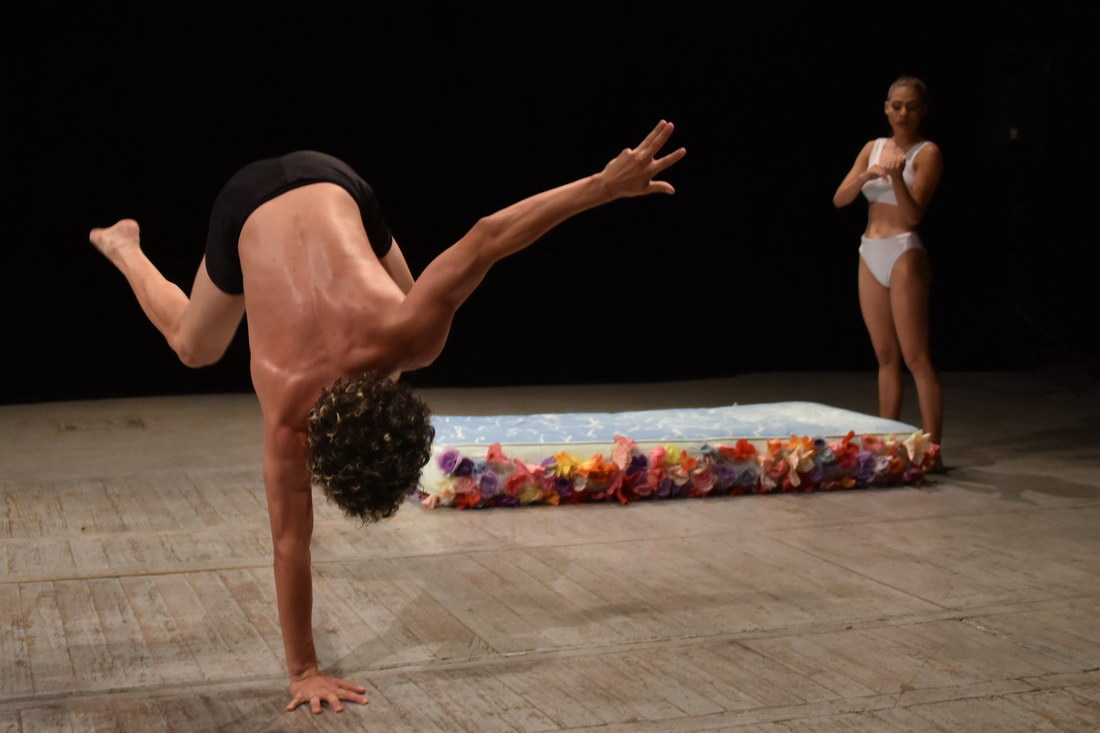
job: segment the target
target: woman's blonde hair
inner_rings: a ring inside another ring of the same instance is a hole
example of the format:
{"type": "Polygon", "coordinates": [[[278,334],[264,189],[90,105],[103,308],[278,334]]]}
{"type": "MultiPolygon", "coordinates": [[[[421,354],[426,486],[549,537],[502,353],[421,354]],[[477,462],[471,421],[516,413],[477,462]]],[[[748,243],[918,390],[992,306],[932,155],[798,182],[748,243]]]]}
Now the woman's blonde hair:
{"type": "Polygon", "coordinates": [[[894,90],[899,87],[909,87],[915,91],[919,97],[922,105],[927,105],[928,93],[927,87],[922,80],[914,76],[902,75],[897,78],[889,87],[887,95],[887,99],[889,99],[894,90]]]}

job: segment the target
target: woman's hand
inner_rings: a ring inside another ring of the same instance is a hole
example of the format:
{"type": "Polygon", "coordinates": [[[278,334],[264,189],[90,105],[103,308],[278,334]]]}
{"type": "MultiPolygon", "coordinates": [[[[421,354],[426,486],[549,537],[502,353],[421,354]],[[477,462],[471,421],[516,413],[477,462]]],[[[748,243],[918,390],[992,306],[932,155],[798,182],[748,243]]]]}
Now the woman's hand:
{"type": "Polygon", "coordinates": [[[870,166],[869,166],[863,175],[864,182],[884,177],[890,174],[882,164],[875,164],[870,166]]]}
{"type": "Polygon", "coordinates": [[[308,702],[313,713],[318,715],[322,711],[322,701],[328,702],[333,711],[339,712],[343,710],[342,700],[365,704],[369,701],[361,693],[365,692],[365,688],[345,680],[324,675],[314,668],[290,683],[289,690],[293,697],[286,709],[292,711],[302,704],[308,702]]]}
{"type": "Polygon", "coordinates": [[[869,166],[864,175],[865,181],[872,180],[889,176],[900,177],[905,167],[906,161],[904,154],[888,152],[884,150],[880,156],[879,163],[869,166]]]}
{"type": "Polygon", "coordinates": [[[607,164],[602,172],[596,175],[612,198],[632,197],[659,192],[669,194],[675,193],[673,186],[665,181],[653,181],[655,176],[681,159],[686,153],[686,149],[681,148],[661,158],[655,157],[673,132],[673,124],[662,120],[635,149],[626,148],[614,159],[607,164]]]}
{"type": "Polygon", "coordinates": [[[885,175],[900,176],[904,169],[906,162],[906,158],[904,154],[899,152],[895,152],[887,155],[883,155],[880,161],[880,165],[885,171],[885,175]]]}

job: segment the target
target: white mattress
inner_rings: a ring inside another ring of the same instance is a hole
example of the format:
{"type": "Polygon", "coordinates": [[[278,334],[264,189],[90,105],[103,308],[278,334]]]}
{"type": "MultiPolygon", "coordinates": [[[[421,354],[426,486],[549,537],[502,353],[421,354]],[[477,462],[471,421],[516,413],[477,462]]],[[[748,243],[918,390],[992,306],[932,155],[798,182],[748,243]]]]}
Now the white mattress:
{"type": "Polygon", "coordinates": [[[788,438],[792,435],[815,437],[840,437],[849,433],[906,436],[918,430],[916,426],[812,402],[780,402],[705,408],[686,408],[609,413],[580,413],[482,416],[432,416],[436,431],[432,460],[424,468],[421,483],[429,493],[443,477],[436,460],[437,454],[454,447],[473,459],[483,458],[489,445],[500,442],[509,457],[534,464],[565,449],[582,460],[598,453],[610,456],[616,433],[631,438],[642,448],[653,445],[677,445],[695,452],[704,443],[731,444],[742,438],[754,441],[760,448],[767,439],[788,438]]]}

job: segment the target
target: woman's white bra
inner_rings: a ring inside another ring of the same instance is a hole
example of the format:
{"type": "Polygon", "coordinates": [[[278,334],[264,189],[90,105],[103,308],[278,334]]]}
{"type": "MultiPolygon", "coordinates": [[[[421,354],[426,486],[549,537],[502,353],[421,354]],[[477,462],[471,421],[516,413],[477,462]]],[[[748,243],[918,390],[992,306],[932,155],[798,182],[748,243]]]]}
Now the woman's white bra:
{"type": "MultiPolygon", "coordinates": [[[[870,202],[878,202],[896,205],[897,201],[892,186],[891,175],[870,180],[862,186],[862,192],[870,202]]],[[[922,141],[909,149],[906,153],[906,164],[903,170],[902,177],[907,187],[912,185],[915,175],[913,168],[912,161],[920,150],[928,141],[922,141]]],[[[878,138],[875,142],[868,163],[868,168],[878,163],[887,138],[878,138]]]]}

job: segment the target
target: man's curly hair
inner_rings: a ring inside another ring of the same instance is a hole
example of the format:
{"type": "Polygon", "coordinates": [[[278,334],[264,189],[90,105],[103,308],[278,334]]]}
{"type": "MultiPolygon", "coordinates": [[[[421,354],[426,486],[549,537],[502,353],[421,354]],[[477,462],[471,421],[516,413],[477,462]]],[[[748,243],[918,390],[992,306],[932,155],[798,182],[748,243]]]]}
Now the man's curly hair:
{"type": "Polygon", "coordinates": [[[418,484],[422,466],[428,461],[435,432],[430,420],[430,410],[420,397],[406,384],[395,382],[379,372],[367,372],[353,379],[339,379],[321,395],[308,417],[309,466],[313,482],[322,487],[326,496],[348,515],[370,523],[391,516],[418,484]]]}

